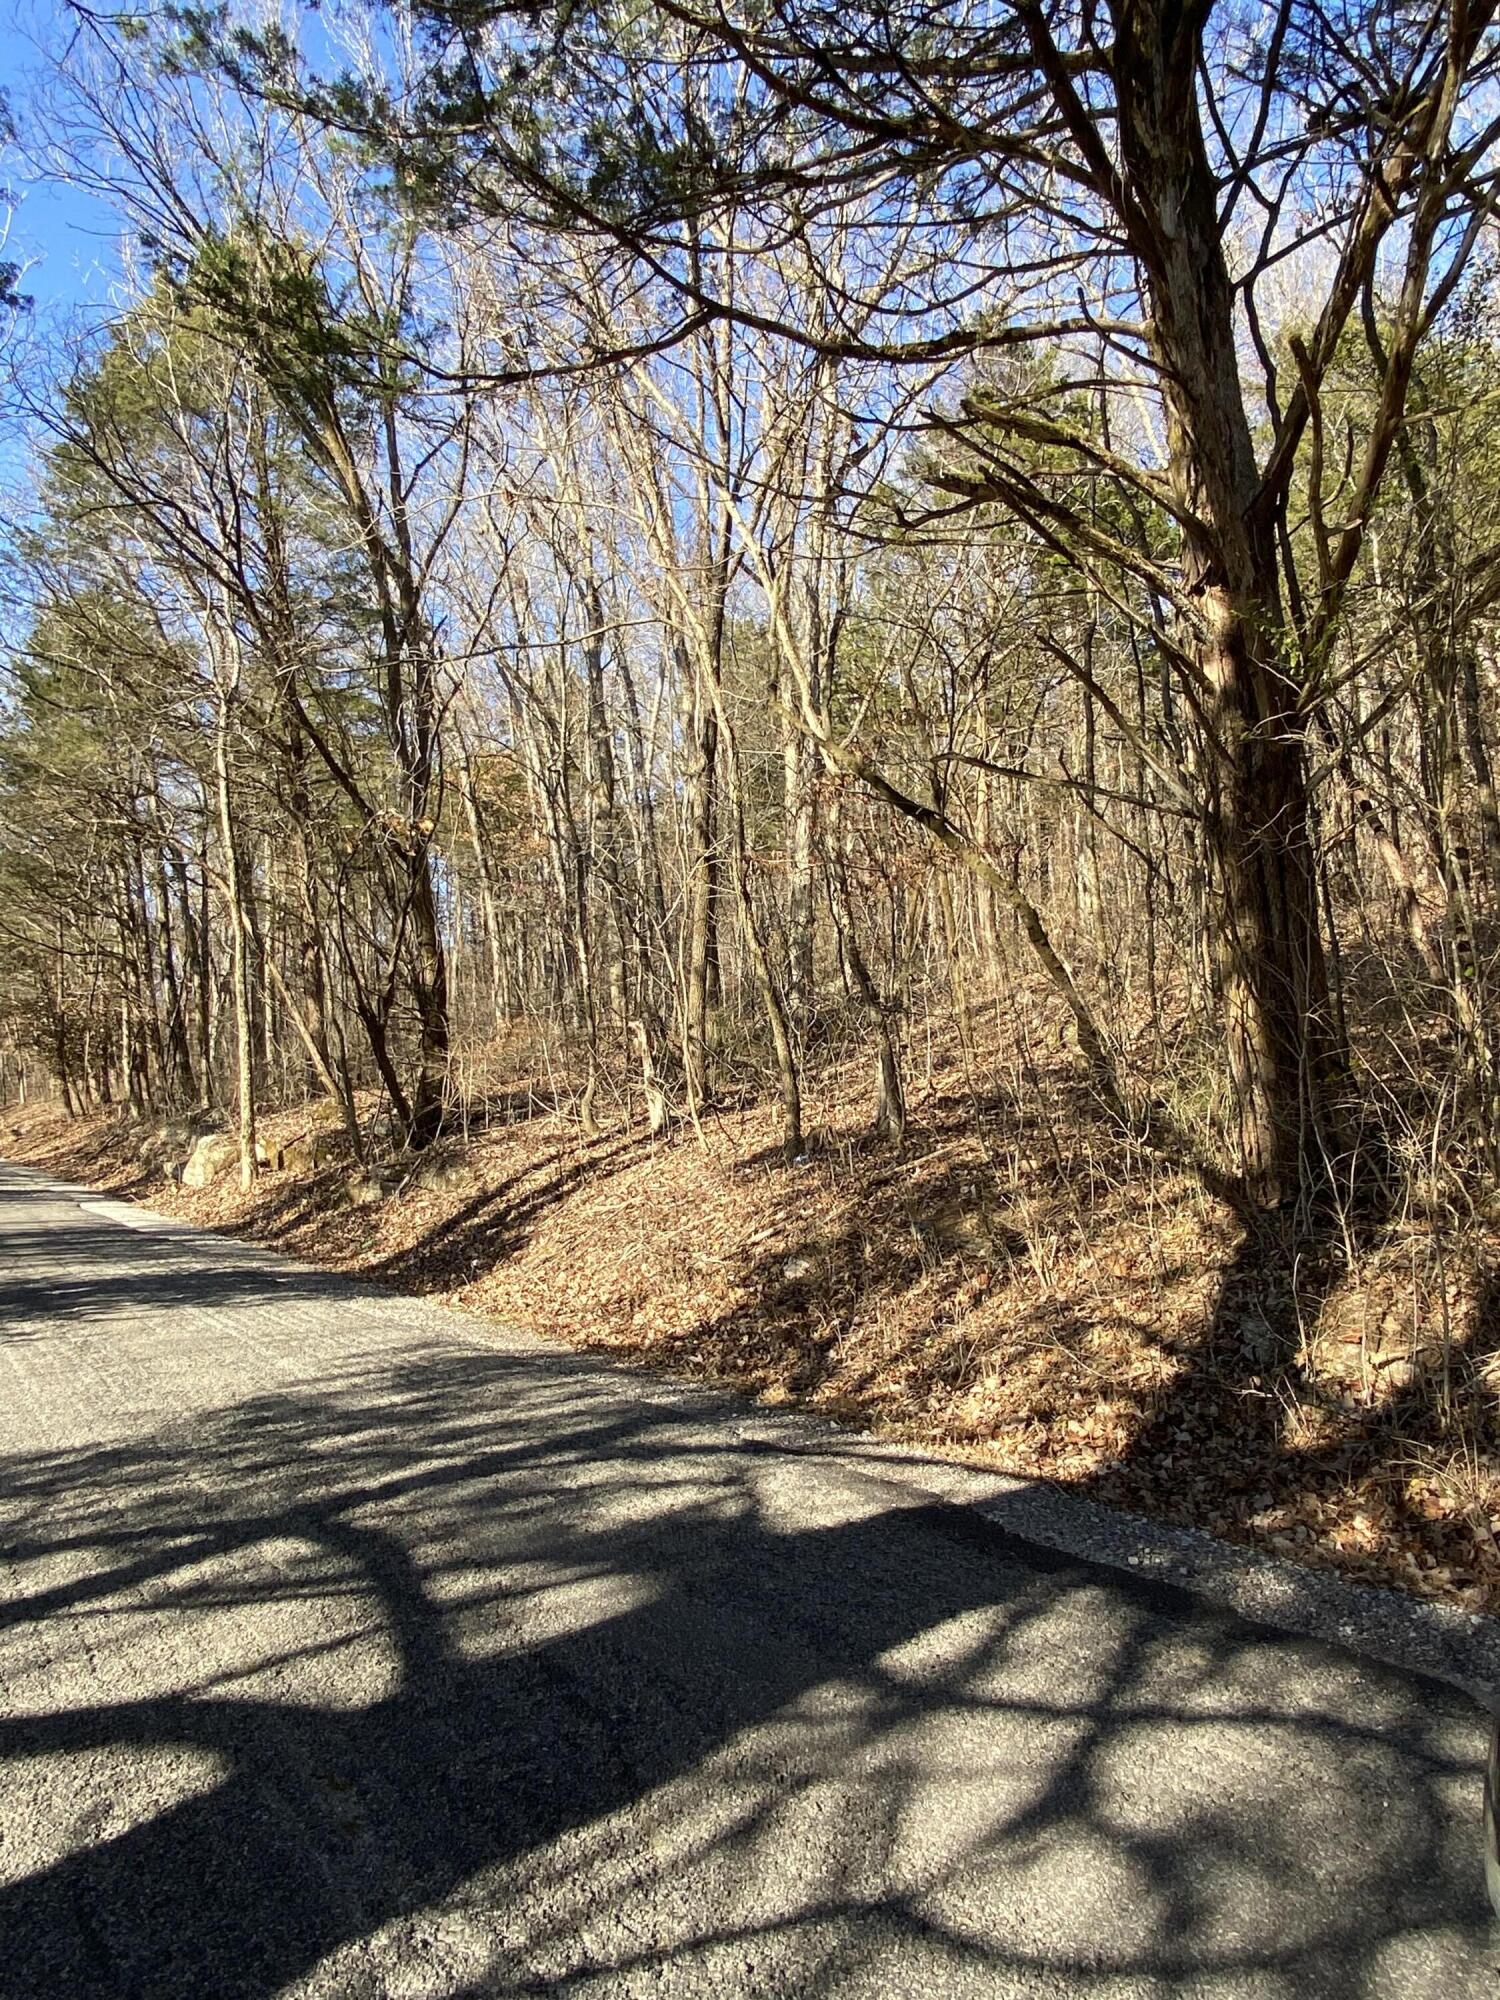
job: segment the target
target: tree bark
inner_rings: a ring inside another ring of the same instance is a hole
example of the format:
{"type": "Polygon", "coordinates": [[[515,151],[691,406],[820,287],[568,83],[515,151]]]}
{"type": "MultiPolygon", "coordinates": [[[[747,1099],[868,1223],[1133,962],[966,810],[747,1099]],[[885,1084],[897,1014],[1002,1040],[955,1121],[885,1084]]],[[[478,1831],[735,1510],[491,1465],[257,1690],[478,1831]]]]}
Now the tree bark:
{"type": "Polygon", "coordinates": [[[220,833],[225,852],[224,878],[231,936],[235,1031],[240,1185],[246,1192],[253,1185],[257,1162],[257,1142],[254,1082],[254,1047],[247,928],[238,840],[231,785],[229,745],[233,705],[241,674],[237,660],[219,690],[215,743],[215,763],[220,833]]]}

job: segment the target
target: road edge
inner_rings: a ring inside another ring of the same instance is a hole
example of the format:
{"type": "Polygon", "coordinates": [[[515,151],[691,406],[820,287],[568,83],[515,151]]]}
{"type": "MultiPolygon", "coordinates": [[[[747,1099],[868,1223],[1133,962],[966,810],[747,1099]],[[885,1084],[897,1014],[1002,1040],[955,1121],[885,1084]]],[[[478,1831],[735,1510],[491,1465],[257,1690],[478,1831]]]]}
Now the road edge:
{"type": "Polygon", "coordinates": [[[1409,1596],[1396,1588],[1354,1583],[1329,1570],[1302,1565],[1071,1493],[1064,1487],[975,1467],[849,1427],[812,1412],[766,1408],[730,1386],[703,1384],[389,1287],[367,1278],[300,1260],[249,1239],[217,1232],[2,1157],[0,1166],[115,1224],[162,1235],[185,1249],[199,1247],[243,1264],[269,1264],[335,1281],[387,1302],[398,1299],[417,1319],[451,1339],[493,1348],[486,1327],[573,1365],[607,1372],[640,1401],[695,1413],[730,1426],[740,1443],[816,1455],[860,1476],[973,1512],[1001,1531],[1065,1556],[1180,1590],[1250,1623],[1339,1648],[1386,1667],[1430,1677],[1465,1694],[1487,1713],[1500,1715],[1500,1619],[1409,1596]]]}

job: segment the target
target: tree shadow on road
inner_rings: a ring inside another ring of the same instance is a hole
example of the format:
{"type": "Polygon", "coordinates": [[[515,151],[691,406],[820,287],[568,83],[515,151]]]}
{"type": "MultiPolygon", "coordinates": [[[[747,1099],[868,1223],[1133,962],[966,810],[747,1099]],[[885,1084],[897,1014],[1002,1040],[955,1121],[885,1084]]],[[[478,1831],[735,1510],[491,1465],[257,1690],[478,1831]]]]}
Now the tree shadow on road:
{"type": "Polygon", "coordinates": [[[146,1232],[125,1228],[102,1230],[96,1221],[59,1222],[56,1211],[62,1198],[44,1181],[22,1186],[12,1181],[5,1185],[4,1265],[0,1269],[0,1345],[56,1328],[57,1322],[117,1321],[120,1314],[141,1318],[174,1306],[218,1308],[241,1300],[254,1305],[274,1296],[290,1301],[347,1298],[348,1280],[287,1262],[273,1270],[256,1251],[237,1252],[218,1239],[207,1252],[192,1232],[163,1225],[146,1232]]]}
{"type": "Polygon", "coordinates": [[[1205,1611],[1171,1590],[1056,1557],[874,1475],[813,1477],[805,1454],[741,1445],[693,1399],[645,1401],[585,1361],[418,1345],[281,1394],[259,1394],[122,1445],[12,1456],[0,1464],[0,1529],[15,1575],[0,1621],[0,1771],[8,1836],[0,1852],[0,1994],[270,2000],[270,1996],[677,1991],[692,1993],[1078,1992],[1371,1993],[1434,1937],[1479,1948],[1484,1916],[1474,1841],[1454,1801],[1471,1787],[1472,1728],[1455,1699],[1205,1611]]]}

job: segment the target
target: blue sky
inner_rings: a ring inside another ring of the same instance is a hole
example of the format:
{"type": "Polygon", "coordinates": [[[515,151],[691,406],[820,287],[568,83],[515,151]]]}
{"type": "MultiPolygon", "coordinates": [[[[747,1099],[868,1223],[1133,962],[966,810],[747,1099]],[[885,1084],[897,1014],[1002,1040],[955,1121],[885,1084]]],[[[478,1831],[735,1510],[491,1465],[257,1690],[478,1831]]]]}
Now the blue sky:
{"type": "MultiPolygon", "coordinates": [[[[32,137],[35,79],[42,60],[36,43],[56,21],[51,0],[0,0],[0,85],[23,141],[0,154],[0,181],[8,197],[0,217],[10,216],[3,258],[23,267],[19,290],[33,302],[7,348],[7,363],[25,379],[32,393],[44,393],[49,377],[67,372],[79,332],[110,317],[119,267],[120,224],[96,197],[41,174],[28,156],[26,142],[32,137]]],[[[27,421],[12,407],[9,393],[0,427],[0,488],[8,506],[23,505],[31,483],[32,439],[27,421]]]]}
{"type": "MultiPolygon", "coordinates": [[[[26,266],[22,289],[31,296],[41,317],[105,311],[108,307],[110,288],[118,271],[119,225],[107,209],[90,195],[54,180],[38,177],[23,148],[6,152],[0,174],[12,199],[7,258],[26,266]]],[[[23,137],[29,136],[35,77],[41,61],[38,47],[57,33],[59,11],[46,0],[0,0],[0,83],[23,137]]]]}
{"type": "Polygon", "coordinates": [[[42,312],[73,308],[106,308],[110,286],[118,270],[119,224],[89,196],[68,188],[52,185],[25,185],[13,174],[9,177],[12,190],[21,196],[11,226],[7,257],[26,266],[22,289],[42,312]]]}

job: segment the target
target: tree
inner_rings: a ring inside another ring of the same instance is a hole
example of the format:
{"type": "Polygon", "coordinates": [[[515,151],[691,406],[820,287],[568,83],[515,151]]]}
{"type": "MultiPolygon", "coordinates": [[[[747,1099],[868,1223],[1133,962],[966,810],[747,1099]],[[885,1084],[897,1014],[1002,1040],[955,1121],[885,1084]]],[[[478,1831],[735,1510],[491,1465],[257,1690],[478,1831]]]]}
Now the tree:
{"type": "MultiPolygon", "coordinates": [[[[1223,1018],[1245,1180],[1257,1199],[1275,1204],[1342,1163],[1348,1146],[1346,1056],[1333,1012],[1309,818],[1307,733],[1408,406],[1413,370],[1481,238],[1495,193],[1495,126],[1484,101],[1497,54],[1489,0],[1451,0],[1438,10],[1279,7],[1267,34],[1231,9],[1128,0],[1082,14],[1060,6],[863,10],[809,3],[763,18],[673,1],[646,36],[613,6],[521,11],[464,1],[422,9],[431,51],[417,112],[344,86],[310,94],[321,113],[387,146],[405,183],[448,203],[586,234],[650,271],[679,304],[654,343],[682,338],[708,318],[755,324],[823,352],[909,364],[948,354],[1046,347],[1061,357],[1058,393],[1037,404],[987,392],[933,418],[972,458],[941,481],[964,502],[1001,505],[1145,625],[1198,732],[1191,795],[1216,872],[1223,1018]],[[725,257],[705,263],[692,244],[732,204],[735,249],[756,217],[752,253],[822,232],[825,211],[862,206],[871,266],[903,200],[920,196],[948,275],[931,296],[884,307],[884,334],[848,330],[844,310],[808,318],[744,301],[725,257]],[[1371,296],[1386,300],[1390,336],[1334,524],[1322,435],[1323,388],[1351,318],[1371,296]],[[1289,261],[1323,273],[1309,335],[1278,359],[1268,298],[1289,261]],[[1110,490],[1135,532],[1112,533],[1058,489],[1076,479],[1110,490]],[[1304,503],[1322,524],[1310,573],[1294,544],[1292,520],[1304,503]],[[1100,421],[1081,427],[1064,401],[1076,381],[1093,391],[1100,421]],[[1064,477],[1036,476],[1021,447],[1056,453],[1064,477]],[[700,79],[686,117],[673,68],[685,60],[700,79]]],[[[236,62],[288,89],[288,48],[241,41],[236,62]]]]}

